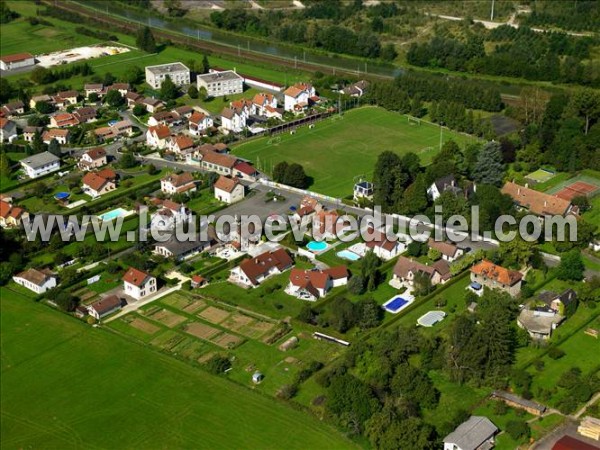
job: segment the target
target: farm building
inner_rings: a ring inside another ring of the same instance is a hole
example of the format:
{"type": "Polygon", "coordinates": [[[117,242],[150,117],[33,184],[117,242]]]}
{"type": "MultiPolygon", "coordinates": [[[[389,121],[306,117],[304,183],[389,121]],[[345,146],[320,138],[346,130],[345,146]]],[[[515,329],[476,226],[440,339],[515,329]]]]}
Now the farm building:
{"type": "Polygon", "coordinates": [[[0,69],[5,70],[11,70],[20,68],[29,67],[35,65],[35,59],[33,55],[29,53],[18,53],[20,54],[7,55],[0,57],[0,69]]]}

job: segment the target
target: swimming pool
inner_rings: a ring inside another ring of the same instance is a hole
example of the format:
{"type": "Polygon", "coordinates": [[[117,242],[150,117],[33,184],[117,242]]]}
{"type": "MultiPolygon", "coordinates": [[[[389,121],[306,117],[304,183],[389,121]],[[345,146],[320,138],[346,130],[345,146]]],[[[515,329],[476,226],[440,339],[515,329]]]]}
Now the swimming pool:
{"type": "Polygon", "coordinates": [[[313,252],[321,252],[327,249],[330,245],[323,241],[311,241],[306,245],[307,249],[313,252]]]}
{"type": "Polygon", "coordinates": [[[118,120],[111,120],[107,122],[108,126],[114,126],[117,122],[118,124],[118,120]]]}
{"type": "Polygon", "coordinates": [[[123,217],[127,215],[130,212],[122,208],[117,208],[115,209],[105,213],[98,216],[100,220],[105,221],[109,221],[119,217],[123,217]]]}
{"type": "Polygon", "coordinates": [[[405,295],[405,296],[396,295],[391,299],[386,302],[382,307],[387,311],[391,313],[396,314],[404,308],[411,303],[414,298],[413,296],[409,296],[405,295]]]}
{"type": "Polygon", "coordinates": [[[65,200],[69,198],[70,194],[71,193],[65,192],[59,192],[54,195],[54,196],[56,200],[65,200]]]}
{"type": "Polygon", "coordinates": [[[338,257],[352,261],[356,261],[360,259],[359,255],[351,251],[347,250],[342,250],[342,251],[335,253],[338,257]]]}

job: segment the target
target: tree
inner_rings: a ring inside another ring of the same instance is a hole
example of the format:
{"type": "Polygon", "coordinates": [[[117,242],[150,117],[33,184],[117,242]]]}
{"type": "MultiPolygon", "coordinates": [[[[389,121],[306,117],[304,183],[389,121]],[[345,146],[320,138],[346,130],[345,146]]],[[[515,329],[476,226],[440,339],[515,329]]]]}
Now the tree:
{"type": "Polygon", "coordinates": [[[149,175],[154,175],[158,173],[158,170],[155,165],[151,164],[149,164],[147,170],[149,175]]]}
{"type": "Polygon", "coordinates": [[[383,311],[378,303],[374,299],[370,298],[360,300],[357,304],[357,307],[359,311],[359,320],[358,325],[363,330],[376,327],[380,324],[383,318],[383,311]]]}
{"type": "Polygon", "coordinates": [[[130,65],[124,73],[122,77],[123,81],[127,83],[133,84],[137,84],[141,82],[144,77],[144,73],[142,69],[136,65],[130,65]]]}
{"type": "Polygon", "coordinates": [[[581,254],[577,248],[563,254],[559,265],[557,269],[557,275],[558,279],[563,280],[578,281],[583,280],[585,268],[581,254]]]}
{"type": "Polygon", "coordinates": [[[231,367],[231,363],[227,357],[220,355],[215,355],[209,359],[206,363],[206,367],[211,373],[216,374],[220,374],[224,372],[231,367]]]}
{"type": "Polygon", "coordinates": [[[347,288],[350,293],[356,295],[360,295],[364,293],[365,287],[365,283],[362,277],[357,275],[351,278],[348,282],[347,288]]]}
{"type": "Polygon", "coordinates": [[[39,113],[44,114],[49,114],[54,111],[54,107],[49,103],[44,101],[39,101],[35,103],[35,108],[39,113]]]}
{"type": "Polygon", "coordinates": [[[520,420],[512,420],[507,422],[505,431],[516,441],[520,441],[524,439],[529,437],[530,431],[528,424],[524,421],[520,420]]]}
{"type": "Polygon", "coordinates": [[[106,103],[110,106],[114,108],[116,108],[124,104],[124,100],[119,91],[115,89],[113,89],[108,91],[104,98],[104,102],[106,103]]]}
{"type": "Polygon", "coordinates": [[[188,89],[188,91],[187,92],[189,97],[193,99],[197,99],[199,95],[199,93],[197,88],[193,83],[188,89]]]}
{"type": "Polygon", "coordinates": [[[141,104],[136,104],[133,109],[132,111],[135,116],[139,117],[144,115],[147,111],[145,106],[141,104]]]}
{"type": "Polygon", "coordinates": [[[9,177],[10,175],[10,161],[8,157],[4,151],[0,155],[0,175],[4,177],[9,177]]]}
{"type": "Polygon", "coordinates": [[[442,253],[438,250],[436,248],[430,247],[427,254],[428,258],[432,260],[432,261],[436,261],[440,259],[442,257],[442,253]]]}
{"type": "Polygon", "coordinates": [[[305,173],[303,168],[300,164],[294,163],[288,166],[285,172],[284,180],[284,184],[294,187],[302,189],[306,188],[308,185],[308,178],[305,173]]]}
{"type": "Polygon", "coordinates": [[[179,92],[178,88],[173,82],[168,74],[163,81],[160,88],[160,99],[166,102],[173,100],[178,96],[179,92]]]}
{"type": "Polygon", "coordinates": [[[349,426],[355,424],[354,431],[360,431],[365,421],[370,418],[377,408],[377,401],[368,385],[357,378],[349,374],[344,374],[333,378],[329,387],[327,397],[326,408],[337,417],[344,425],[349,426]]]}
{"type": "Polygon", "coordinates": [[[285,178],[285,175],[287,171],[288,167],[288,163],[286,161],[282,161],[275,165],[273,169],[273,180],[278,183],[283,183],[285,178]]]}
{"type": "Polygon", "coordinates": [[[141,49],[149,53],[155,53],[157,49],[156,48],[156,43],[153,35],[151,29],[147,26],[146,26],[139,30],[136,39],[136,45],[141,49]]]}
{"type": "Polygon", "coordinates": [[[408,186],[404,193],[401,203],[401,207],[404,214],[410,215],[423,212],[428,205],[427,184],[424,174],[420,173],[416,178],[414,182],[408,186]]]}
{"type": "Polygon", "coordinates": [[[575,92],[572,96],[571,101],[568,107],[569,111],[575,116],[583,118],[585,124],[584,129],[584,134],[588,134],[590,127],[592,121],[597,120],[600,116],[600,95],[597,90],[586,88],[575,92]]]}
{"type": "Polygon", "coordinates": [[[78,298],[72,295],[65,291],[62,290],[54,295],[47,297],[52,301],[58,306],[61,310],[69,312],[73,311],[76,307],[78,303],[78,298]]]}
{"type": "Polygon", "coordinates": [[[504,242],[500,242],[498,251],[498,255],[502,260],[504,266],[513,267],[518,267],[527,266],[538,250],[537,242],[530,242],[523,240],[519,234],[514,239],[504,242]]]}
{"type": "Polygon", "coordinates": [[[98,102],[99,98],[98,94],[94,92],[93,92],[88,95],[88,101],[92,103],[94,103],[98,102]]]}
{"type": "Polygon", "coordinates": [[[134,167],[137,165],[137,161],[132,153],[124,153],[120,159],[119,164],[121,168],[125,169],[134,167]]]}
{"type": "Polygon", "coordinates": [[[380,281],[381,276],[379,268],[382,262],[380,258],[371,250],[366,253],[364,257],[360,261],[360,275],[363,280],[364,286],[370,291],[375,290],[380,281]]]}
{"type": "Polygon", "coordinates": [[[203,55],[202,62],[202,73],[205,74],[209,72],[210,70],[210,64],[207,56],[205,55],[203,55]]]}
{"type": "Polygon", "coordinates": [[[51,70],[49,70],[41,66],[36,66],[30,74],[30,78],[34,83],[39,84],[46,84],[50,83],[54,81],[54,76],[51,70]]]}
{"type": "Polygon", "coordinates": [[[505,167],[503,162],[503,158],[500,146],[500,143],[491,141],[487,143],[482,149],[478,156],[474,175],[475,180],[483,184],[488,184],[497,186],[501,185],[503,179],[505,167]]]}
{"type": "Polygon", "coordinates": [[[62,155],[62,153],[60,145],[56,139],[52,139],[49,144],[48,147],[48,151],[54,155],[60,158],[62,155]]]}

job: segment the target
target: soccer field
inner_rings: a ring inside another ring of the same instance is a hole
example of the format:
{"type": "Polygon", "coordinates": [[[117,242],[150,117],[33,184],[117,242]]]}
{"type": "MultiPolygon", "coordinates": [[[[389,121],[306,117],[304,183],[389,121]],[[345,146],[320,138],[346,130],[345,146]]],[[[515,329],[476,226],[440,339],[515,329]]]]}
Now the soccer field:
{"type": "Polygon", "coordinates": [[[104,448],[143,449],[186,448],[220,449],[241,448],[268,449],[294,449],[317,448],[340,449],[357,447],[332,428],[305,413],[216,376],[210,375],[185,363],[133,343],[106,330],[91,328],[18,294],[3,288],[0,292],[1,298],[2,349],[1,370],[1,448],[99,449],[104,448]]]}
{"type": "MultiPolygon", "coordinates": [[[[294,162],[303,165],[308,176],[312,178],[311,190],[336,197],[344,197],[352,194],[354,179],[359,176],[370,178],[378,155],[385,150],[393,151],[401,155],[411,151],[419,155],[423,164],[428,164],[439,149],[440,137],[440,127],[421,121],[421,125],[408,121],[407,116],[375,107],[366,107],[346,112],[341,120],[333,117],[317,123],[313,129],[303,126],[293,135],[284,133],[274,137],[266,137],[252,140],[234,147],[233,152],[238,156],[252,160],[262,170],[269,173],[274,165],[281,161],[294,162]]],[[[474,142],[476,138],[443,129],[443,142],[452,139],[462,146],[467,142],[474,142]]]]}

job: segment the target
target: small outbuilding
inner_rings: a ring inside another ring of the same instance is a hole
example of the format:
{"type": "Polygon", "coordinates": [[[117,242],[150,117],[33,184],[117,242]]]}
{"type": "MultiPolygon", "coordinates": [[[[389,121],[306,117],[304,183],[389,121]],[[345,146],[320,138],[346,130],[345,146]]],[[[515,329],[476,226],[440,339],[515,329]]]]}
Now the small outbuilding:
{"type": "Polygon", "coordinates": [[[258,384],[264,379],[264,375],[261,372],[257,371],[253,374],[252,379],[253,383],[258,384]]]}

